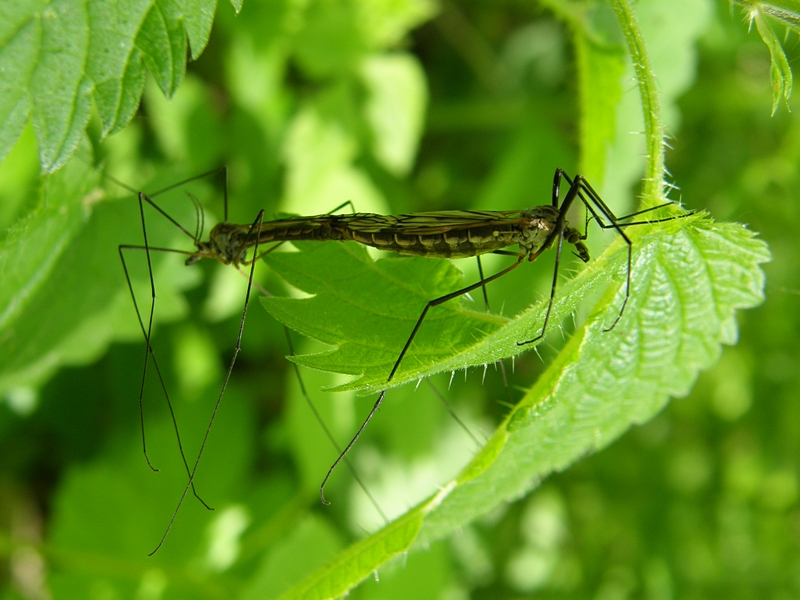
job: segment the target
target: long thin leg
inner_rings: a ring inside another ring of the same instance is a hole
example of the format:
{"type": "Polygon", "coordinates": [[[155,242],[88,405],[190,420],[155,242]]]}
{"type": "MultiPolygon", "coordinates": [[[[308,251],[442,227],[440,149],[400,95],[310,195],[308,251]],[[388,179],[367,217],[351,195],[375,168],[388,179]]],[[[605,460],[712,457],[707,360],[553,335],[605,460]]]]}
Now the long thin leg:
{"type": "MultiPolygon", "coordinates": [[[[110,175],[104,175],[118,185],[137,194],[144,244],[143,246],[135,246],[121,245],[118,249],[131,296],[134,306],[146,343],[139,397],[139,406],[143,451],[148,466],[154,471],[159,471],[152,464],[147,452],[143,411],[143,394],[147,373],[148,359],[152,357],[169,409],[175,430],[182,459],[188,472],[188,464],[185,457],[177,425],[176,417],[151,345],[151,340],[155,309],[156,293],[150,254],[151,250],[173,253],[173,249],[151,248],[148,241],[146,222],[143,204],[146,202],[193,240],[197,241],[196,237],[156,204],[144,193],[138,192],[110,175]],[[143,323],[123,254],[123,249],[142,249],[145,253],[150,281],[151,301],[147,327],[143,323]]],[[[174,184],[156,192],[153,196],[164,193],[186,183],[217,173],[221,169],[216,169],[174,184]]],[[[210,508],[197,494],[193,487],[194,494],[206,508],[210,508]]]]}
{"type": "Polygon", "coordinates": [[[577,174],[573,182],[562,170],[561,174],[573,186],[580,186],[578,194],[581,200],[594,219],[602,229],[614,229],[627,245],[627,261],[625,295],[619,313],[610,327],[604,329],[605,333],[613,330],[621,318],[623,314],[630,296],[632,261],[632,242],[624,232],[623,228],[631,226],[665,222],[689,216],[693,213],[686,213],[665,218],[654,220],[619,222],[675,204],[669,202],[635,212],[620,218],[615,215],[585,178],[577,174]],[[607,224],[600,215],[609,221],[607,224]]]}
{"type": "MultiPolygon", "coordinates": [[[[168,402],[181,453],[189,480],[194,491],[193,479],[212,425],[218,408],[228,383],[240,347],[244,321],[247,309],[246,302],[242,318],[236,348],[224,383],[202,445],[193,469],[190,469],[185,457],[177,427],[177,423],[163,378],[158,367],[152,347],[148,344],[150,354],[153,359],[165,396],[168,402]]],[[[121,257],[137,315],[145,339],[149,342],[150,336],[143,323],[127,272],[127,266],[121,251],[125,249],[131,249],[151,251],[170,252],[191,256],[192,252],[166,248],[153,248],[148,245],[144,246],[125,246],[120,248],[121,257]]],[[[196,242],[201,234],[203,227],[203,217],[202,210],[194,197],[190,195],[196,208],[197,215],[197,233],[193,236],[168,214],[152,201],[150,197],[142,194],[140,200],[146,202],[196,242]]],[[[172,185],[152,195],[153,196],[169,191],[188,182],[217,173],[222,170],[226,179],[224,189],[224,210],[225,220],[227,220],[228,208],[227,179],[227,170],[223,167],[183,181],[172,185]]],[[[296,365],[295,366],[301,390],[312,411],[336,450],[340,451],[339,447],[312,402],[306,390],[296,365]]],[[[350,462],[346,461],[355,479],[359,484],[381,517],[388,523],[388,519],[350,462]]],[[[141,414],[141,407],[144,385],[146,378],[146,369],[143,373],[142,384],[140,391],[140,418],[142,429],[143,443],[146,458],[146,444],[144,434],[144,420],[141,414]]],[[[154,553],[159,549],[169,532],[185,496],[184,492],[166,531],[154,553]]],[[[250,261],[245,260],[244,256],[240,256],[239,260],[246,263],[250,262],[254,263],[256,259],[272,251],[280,245],[280,243],[271,247],[262,254],[258,254],[258,244],[254,249],[254,256],[257,258],[250,261]]],[[[250,293],[253,282],[253,267],[251,263],[251,270],[248,287],[247,302],[249,302],[250,293]]],[[[292,347],[291,340],[288,334],[288,330],[284,327],[289,345],[290,354],[294,352],[292,347]]],[[[348,205],[352,208],[352,202],[347,201],[333,210],[337,211],[348,205]]],[[[263,218],[263,211],[258,222],[259,232],[263,218]]],[[[198,497],[205,507],[213,510],[206,504],[198,497]]],[[[260,288],[259,284],[255,283],[256,287],[260,288]]],[[[264,293],[269,294],[261,288],[264,293]]],[[[151,282],[153,281],[151,274],[151,282]]]]}
{"type": "MultiPolygon", "coordinates": [[[[139,394],[139,403],[140,421],[143,451],[148,465],[153,471],[159,472],[151,463],[147,452],[143,408],[143,399],[148,359],[148,354],[151,359],[167,403],[177,440],[179,450],[187,475],[190,473],[189,466],[184,451],[176,417],[163,376],[158,365],[148,332],[145,328],[134,292],[123,250],[138,250],[175,252],[181,254],[188,254],[184,252],[167,249],[138,246],[121,245],[118,249],[124,272],[139,324],[146,343],[146,351],[143,371],[139,394]]],[[[192,490],[195,497],[209,510],[213,510],[198,494],[193,484],[192,490]]],[[[151,269],[150,274],[151,283],[154,282],[151,269]]],[[[152,315],[147,323],[152,324],[152,315]]]]}
{"type": "Polygon", "coordinates": [[[546,332],[555,298],[561,254],[563,245],[564,235],[559,235],[557,239],[556,251],[551,288],[544,320],[542,326],[541,332],[534,338],[524,342],[517,342],[520,346],[534,343],[544,338],[546,332]]]}
{"type": "MultiPolygon", "coordinates": [[[[182,460],[191,484],[192,492],[207,509],[214,510],[196,493],[192,472],[189,467],[183,447],[174,410],[151,344],[156,296],[150,255],[150,251],[171,252],[190,256],[194,253],[168,248],[154,248],[149,245],[143,208],[143,203],[147,203],[161,215],[196,243],[202,233],[204,221],[204,214],[197,200],[193,195],[188,194],[195,207],[196,217],[196,233],[192,234],[151,199],[191,182],[211,176],[221,172],[223,176],[224,220],[227,221],[228,209],[227,167],[224,166],[180,181],[148,195],[139,192],[138,197],[143,230],[144,246],[120,246],[120,256],[139,323],[146,341],[146,351],[139,397],[143,452],[150,468],[155,471],[147,452],[143,411],[143,396],[147,373],[148,355],[152,358],[171,416],[182,460]],[[151,285],[151,305],[147,328],[145,328],[135,297],[123,253],[127,249],[145,250],[151,285]]],[[[109,175],[105,175],[110,179],[122,187],[136,193],[134,189],[109,175]]]]}
{"type": "MultiPolygon", "coordinates": [[[[188,481],[167,527],[157,546],[148,556],[155,554],[163,544],[175,520],[185,498],[193,482],[203,453],[205,448],[219,408],[241,348],[242,337],[252,288],[255,265],[255,259],[250,264],[250,271],[243,310],[236,344],[226,374],[224,381],[216,402],[198,453],[190,473],[188,481]]],[[[258,236],[260,236],[265,210],[261,210],[252,225],[248,232],[248,236],[256,231],[256,242],[254,248],[254,255],[258,255],[258,236]]]]}
{"type": "MultiPolygon", "coordinates": [[[[508,383],[508,380],[504,362],[502,359],[497,361],[499,367],[504,388],[507,396],[510,403],[513,404],[513,400],[508,383]]],[[[485,283],[482,288],[484,299],[485,309],[487,313],[490,312],[490,309],[487,289],[485,283]]],[[[485,280],[480,254],[476,258],[478,269],[480,280],[485,280]]]]}
{"type": "MultiPolygon", "coordinates": [[[[142,398],[146,379],[147,368],[149,356],[152,351],[151,343],[156,297],[156,293],[149,247],[147,235],[147,230],[142,198],[143,194],[139,192],[138,197],[139,209],[142,227],[144,246],[147,265],[150,283],[150,310],[145,335],[146,346],[143,364],[142,378],[139,397],[139,405],[142,434],[143,449],[147,463],[153,469],[146,451],[146,445],[144,431],[143,402],[142,398]]],[[[131,297],[136,305],[135,296],[131,287],[131,297]]],[[[123,259],[123,266],[127,277],[128,273],[123,259]]],[[[139,316],[139,312],[138,307],[136,307],[137,317],[139,316]]],[[[171,402],[168,401],[170,406],[170,411],[172,412],[171,402]]],[[[119,256],[123,257],[121,251],[119,256]]]]}
{"type": "MultiPolygon", "coordinates": [[[[143,409],[143,398],[149,359],[151,358],[164,394],[171,417],[182,461],[188,475],[189,469],[178,428],[177,419],[151,343],[155,309],[156,293],[150,251],[173,252],[190,255],[191,253],[171,249],[151,247],[147,236],[146,218],[144,212],[144,203],[149,204],[195,242],[198,236],[194,236],[157,205],[145,194],[134,190],[129,186],[109,175],[104,174],[109,179],[125,189],[137,194],[144,246],[119,245],[118,250],[133,304],[146,344],[139,395],[139,407],[143,454],[150,469],[157,472],[150,459],[147,450],[143,409]],[[145,327],[135,295],[124,255],[124,250],[135,250],[143,250],[145,254],[150,282],[150,292],[151,300],[147,326],[145,327]]],[[[185,180],[158,191],[152,195],[154,197],[184,184],[213,174],[222,170],[227,173],[224,167],[185,180]]],[[[193,495],[208,509],[212,510],[198,494],[193,484],[192,486],[193,495]]],[[[197,227],[202,228],[202,217],[197,217],[197,227]]],[[[200,209],[196,199],[192,197],[197,213],[200,209]]]]}
{"type": "MultiPolygon", "coordinates": [[[[147,236],[146,222],[143,209],[141,193],[138,198],[140,215],[144,242],[144,246],[150,282],[150,309],[147,328],[143,324],[121,247],[118,249],[134,306],[146,342],[139,396],[139,407],[143,452],[147,463],[151,470],[158,471],[152,464],[147,453],[143,408],[143,396],[149,358],[152,351],[151,342],[152,325],[156,296],[149,246],[147,236]]],[[[168,403],[171,413],[172,409],[171,403],[168,398],[168,403]]]]}
{"type": "MultiPolygon", "coordinates": [[[[195,208],[196,218],[196,230],[194,236],[159,206],[153,202],[152,198],[192,181],[222,172],[225,179],[224,192],[224,220],[227,221],[228,209],[227,168],[222,167],[171,185],[150,195],[139,194],[140,212],[143,225],[143,234],[145,242],[144,246],[121,245],[118,250],[139,324],[147,345],[139,397],[140,417],[143,451],[147,462],[152,470],[158,471],[150,462],[147,450],[143,412],[143,400],[144,388],[147,375],[147,361],[148,353],[151,358],[168,405],[180,452],[194,494],[207,509],[212,510],[199,496],[195,490],[193,479],[195,469],[190,470],[182,444],[177,422],[166,385],[155,356],[155,352],[150,342],[152,330],[155,296],[154,282],[149,252],[154,251],[175,253],[192,257],[193,252],[167,248],[158,248],[150,246],[148,242],[142,203],[147,203],[196,243],[203,232],[204,214],[196,198],[189,194],[195,208]],[[148,259],[151,287],[151,310],[147,328],[145,326],[137,303],[124,254],[125,250],[144,250],[148,259]]],[[[340,448],[313,404],[306,390],[298,368],[294,365],[303,395],[327,436],[338,453],[340,448]]],[[[384,521],[388,522],[388,519],[351,463],[345,460],[354,477],[384,521]]],[[[108,176],[114,182],[134,193],[138,192],[113,177],[108,176]]],[[[347,201],[334,209],[333,213],[349,205],[354,213],[352,201],[347,201]]],[[[288,330],[285,326],[290,353],[294,354],[288,330]]],[[[279,243],[257,257],[258,258],[275,249],[279,243]]],[[[230,370],[224,384],[227,387],[230,370]]],[[[218,403],[225,391],[223,386],[218,403]]],[[[241,341],[242,331],[240,327],[239,342],[241,341]]],[[[235,355],[232,360],[231,369],[236,359],[235,355]]],[[[255,285],[268,295],[256,282],[255,285]]],[[[237,343],[237,353],[241,344],[237,343]]],[[[175,517],[174,514],[170,526],[175,517]]]]}
{"type": "MultiPolygon", "coordinates": [[[[337,462],[344,460],[355,479],[384,521],[389,522],[387,517],[357,472],[354,466],[346,457],[349,447],[342,451],[334,436],[325,423],[309,396],[302,379],[298,366],[293,363],[301,392],[314,416],[339,455],[337,462]]],[[[266,250],[259,254],[256,247],[253,254],[253,264],[285,243],[281,241],[271,246],[266,250]]],[[[355,212],[353,202],[348,200],[325,214],[332,214],[349,205],[352,212],[355,212]]],[[[288,346],[290,351],[290,355],[294,354],[293,346],[288,328],[284,326],[288,346]]],[[[265,296],[272,296],[266,290],[255,284],[265,296]]],[[[322,495],[322,503],[327,503],[322,495]]]]}
{"type": "MultiPolygon", "coordinates": [[[[493,281],[508,273],[522,264],[524,257],[519,257],[516,262],[497,273],[480,281],[430,301],[426,305],[419,316],[411,333],[394,364],[386,381],[387,384],[391,382],[428,312],[431,308],[468,293],[493,281]]],[[[386,394],[386,388],[380,392],[373,407],[355,435],[329,469],[320,487],[320,496],[323,504],[329,504],[324,495],[324,488],[333,471],[344,458],[359,438],[374,415],[380,407],[386,394]]]]}
{"type": "MultiPolygon", "coordinates": [[[[292,362],[301,392],[315,418],[336,451],[342,453],[341,448],[316,407],[311,400],[305,386],[297,363],[292,362]]],[[[390,521],[357,472],[354,466],[346,456],[344,459],[345,464],[362,490],[386,524],[390,521]]],[[[289,330],[285,325],[284,330],[291,357],[295,354],[289,330]]]]}
{"type": "MultiPolygon", "coordinates": [[[[614,229],[623,239],[627,245],[627,269],[625,298],[615,321],[606,331],[613,329],[622,316],[630,294],[632,255],[632,242],[621,228],[646,222],[618,223],[618,219],[583,177],[577,174],[573,180],[562,169],[557,169],[554,176],[551,203],[560,210],[551,234],[539,248],[527,256],[528,261],[533,261],[544,251],[556,244],[556,254],[551,288],[544,320],[540,334],[531,340],[518,343],[523,345],[535,342],[543,338],[546,332],[554,302],[557,286],[561,255],[565,236],[569,236],[568,241],[577,247],[583,260],[588,260],[588,252],[580,242],[586,239],[586,233],[582,235],[576,230],[566,226],[566,215],[574,201],[578,199],[582,202],[595,220],[605,229],[614,229]],[[571,185],[563,202],[559,207],[560,183],[562,178],[571,185]],[[605,222],[600,215],[610,222],[605,222]]],[[[424,308],[397,359],[387,379],[387,384],[392,380],[429,310],[433,307],[478,288],[483,287],[485,301],[488,301],[484,285],[514,269],[523,261],[521,257],[516,263],[486,279],[481,275],[481,281],[452,293],[430,301],[424,308]]],[[[324,487],[333,472],[359,438],[374,415],[380,407],[386,394],[385,388],[380,393],[372,409],[353,438],[329,469],[320,487],[320,494],[323,504],[329,504],[324,496],[324,487]]],[[[648,209],[626,216],[628,218],[642,214],[652,209],[648,209]]],[[[509,254],[499,250],[497,254],[509,254]]]]}
{"type": "MultiPolygon", "coordinates": [[[[312,401],[305,385],[298,364],[290,361],[294,369],[301,392],[307,404],[318,423],[337,452],[341,453],[341,448],[316,407],[312,401]]],[[[385,522],[388,523],[388,518],[358,473],[351,461],[345,458],[345,463],[356,481],[359,485],[373,506],[385,522]]],[[[284,325],[283,328],[285,334],[289,352],[289,356],[294,356],[295,352],[290,332],[288,327],[284,325]]],[[[254,281],[252,285],[266,297],[273,297],[273,295],[261,286],[258,282],[254,281]]],[[[237,271],[247,278],[247,274],[237,268],[237,271]]]]}
{"type": "MultiPolygon", "coordinates": [[[[152,358],[170,413],[182,461],[188,474],[189,470],[178,427],[176,416],[162,375],[157,363],[151,343],[155,309],[156,293],[149,245],[143,203],[144,194],[139,193],[138,198],[144,245],[140,248],[145,252],[150,283],[151,300],[148,321],[145,328],[135,296],[123,252],[124,249],[133,249],[133,247],[120,246],[118,249],[131,296],[140,326],[144,335],[146,343],[139,397],[140,428],[141,426],[143,452],[148,466],[154,471],[159,471],[152,464],[147,452],[143,411],[143,397],[149,359],[152,358]]],[[[193,485],[192,489],[193,494],[207,509],[212,510],[210,506],[201,498],[193,485]]]]}
{"type": "MultiPolygon", "coordinates": [[[[632,261],[632,250],[633,246],[631,240],[624,232],[616,217],[610,209],[602,200],[595,190],[591,186],[583,177],[578,175],[575,179],[573,185],[580,186],[580,189],[587,192],[590,202],[580,193],[580,198],[586,207],[591,213],[602,229],[614,229],[627,245],[625,295],[619,311],[616,317],[610,327],[604,329],[604,332],[609,332],[614,329],[621,318],[627,305],[630,296],[632,261]],[[596,214],[594,208],[597,208],[611,223],[606,224],[596,214]]],[[[636,223],[627,223],[625,226],[632,225],[636,223]]]]}
{"type": "MultiPolygon", "coordinates": [[[[557,169],[554,176],[553,195],[553,205],[558,207],[559,186],[562,176],[570,185],[570,189],[559,209],[559,219],[556,229],[561,237],[566,233],[564,225],[567,211],[576,197],[583,203],[586,209],[602,229],[612,229],[623,239],[627,246],[627,254],[625,294],[620,310],[611,326],[603,330],[607,332],[613,330],[621,318],[627,305],[630,296],[632,261],[632,243],[629,237],[624,233],[623,228],[628,226],[665,222],[688,216],[693,213],[688,213],[671,217],[646,221],[631,221],[624,223],[619,222],[674,204],[669,202],[635,212],[620,218],[615,215],[585,178],[579,174],[572,179],[561,169],[557,169]]],[[[551,296],[546,314],[545,325],[549,317],[552,307],[554,292],[554,286],[551,290],[551,296]]],[[[578,240],[585,240],[587,236],[587,230],[582,236],[578,236],[578,240]]],[[[536,341],[544,335],[544,330],[541,335],[530,341],[536,341]]],[[[557,262],[560,257],[560,251],[556,258],[557,262]]],[[[557,267],[554,282],[557,276],[557,267]]],[[[549,247],[546,243],[543,247],[549,247]]]]}

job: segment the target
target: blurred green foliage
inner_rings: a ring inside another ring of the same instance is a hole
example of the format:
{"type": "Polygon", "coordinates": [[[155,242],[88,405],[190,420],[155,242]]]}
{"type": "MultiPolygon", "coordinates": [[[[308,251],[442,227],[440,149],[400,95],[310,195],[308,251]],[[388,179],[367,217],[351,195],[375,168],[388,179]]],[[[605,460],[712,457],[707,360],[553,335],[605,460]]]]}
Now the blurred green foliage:
{"type": "MultiPolygon", "coordinates": [[[[346,562],[349,544],[384,524],[345,470],[338,471],[327,490],[333,506],[319,505],[317,485],[336,454],[303,403],[281,327],[254,301],[250,307],[241,353],[195,484],[214,514],[189,497],[160,553],[148,559],[186,482],[172,426],[153,372],[144,394],[148,452],[161,473],[151,473],[142,457],[137,401],[144,349],[115,248],[142,242],[136,197],[103,178],[101,170],[147,193],[226,163],[231,221],[248,223],[258,211],[319,214],[351,198],[359,211],[396,212],[457,208],[508,209],[547,202],[554,168],[587,174],[619,215],[629,210],[645,165],[640,97],[614,12],[604,4],[533,2],[322,1],[303,3],[284,1],[219,6],[208,45],[180,85],[181,59],[166,70],[153,63],[154,48],[203,49],[211,16],[201,2],[182,39],[179,14],[166,9],[162,34],[133,44],[130,78],[144,81],[140,115],[119,133],[100,142],[101,135],[124,124],[132,102],[93,70],[96,110],[82,139],[89,89],[80,76],[72,90],[20,119],[16,95],[3,94],[3,149],[23,132],[0,166],[3,289],[0,428],[0,582],[3,598],[119,598],[275,597],[335,556],[346,562]],[[71,154],[67,137],[78,143],[77,156],[52,176],[39,178],[38,163],[52,168],[71,154]],[[61,131],[42,125],[74,97],[61,131]],[[144,80],[142,60],[157,78],[144,80]]],[[[547,479],[537,491],[389,564],[351,593],[363,598],[566,597],[628,598],[789,597],[799,595],[798,470],[798,244],[790,226],[796,222],[800,128],[794,113],[778,110],[771,118],[770,52],[724,4],[685,0],[636,5],[661,96],[660,118],[670,135],[667,165],[685,207],[708,210],[716,219],[749,223],[772,247],[765,305],[738,315],[740,337],[690,393],[604,450],[547,479]]],[[[232,270],[209,265],[184,268],[180,256],[154,256],[158,296],[155,350],[173,400],[185,448],[198,448],[235,341],[245,281],[232,270]]],[[[476,450],[425,385],[394,390],[351,457],[385,513],[400,515],[454,477],[476,450]]],[[[483,440],[509,411],[500,375],[492,368],[431,379],[483,440]]],[[[303,370],[304,384],[338,440],[348,440],[375,398],[318,392],[345,381],[333,375],[303,370]]],[[[494,308],[513,316],[549,289],[547,261],[502,279],[489,289],[494,308]]],[[[220,178],[210,178],[156,199],[193,232],[195,217],[186,190],[202,200],[207,228],[223,214],[220,178]]],[[[539,352],[519,357],[509,375],[514,401],[569,349],[556,333],[539,352]]],[[[169,224],[148,213],[150,244],[192,248],[169,224]]],[[[132,281],[141,306],[149,306],[146,266],[131,252],[132,281]]],[[[404,529],[361,541],[386,554],[399,539],[413,539],[413,523],[404,529]]],[[[275,294],[287,290],[266,268],[259,282],[275,294]]],[[[299,353],[324,350],[316,341],[294,339],[299,353]]],[[[4,44],[0,61],[28,64],[4,44]]],[[[64,79],[83,64],[74,56],[62,64],[64,79]]],[[[594,255],[613,238],[592,234],[594,255]]],[[[742,256],[729,250],[729,264],[739,264],[749,242],[741,236],[742,256]]],[[[31,81],[47,81],[51,63],[31,81]]],[[[99,49],[87,40],[90,66],[99,49]]],[[[619,397],[638,391],[620,384],[619,397]]],[[[471,281],[475,267],[461,264],[471,281]]]]}

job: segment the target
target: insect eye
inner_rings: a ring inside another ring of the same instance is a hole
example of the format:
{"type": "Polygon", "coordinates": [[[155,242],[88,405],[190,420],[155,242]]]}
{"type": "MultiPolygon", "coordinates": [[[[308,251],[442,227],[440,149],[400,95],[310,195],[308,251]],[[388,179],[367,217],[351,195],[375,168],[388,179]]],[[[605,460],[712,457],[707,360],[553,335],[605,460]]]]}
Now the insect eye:
{"type": "Polygon", "coordinates": [[[584,262],[588,262],[590,259],[588,248],[579,240],[572,242],[570,239],[570,242],[574,244],[576,249],[576,255],[584,262]]]}

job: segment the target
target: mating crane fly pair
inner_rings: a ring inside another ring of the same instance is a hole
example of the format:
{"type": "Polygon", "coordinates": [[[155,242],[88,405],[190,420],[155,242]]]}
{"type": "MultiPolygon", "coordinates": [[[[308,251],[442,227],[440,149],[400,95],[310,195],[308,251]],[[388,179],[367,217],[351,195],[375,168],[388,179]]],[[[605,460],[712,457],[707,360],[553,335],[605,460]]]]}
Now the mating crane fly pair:
{"type": "MultiPolygon", "coordinates": [[[[184,254],[187,266],[207,257],[235,267],[249,266],[248,284],[236,345],[221,389],[195,461],[191,467],[185,458],[174,414],[170,410],[188,479],[183,493],[155,553],[163,543],[189,490],[194,490],[194,477],[240,349],[243,330],[252,288],[255,263],[282,243],[296,241],[353,241],[382,250],[434,258],[465,258],[490,253],[514,257],[514,263],[487,278],[482,275],[479,281],[427,302],[388,374],[386,384],[392,381],[430,309],[488,284],[527,262],[535,261],[544,251],[555,247],[553,279],[541,329],[533,339],[518,341],[519,346],[534,343],[544,338],[554,302],[563,245],[565,241],[574,247],[574,252],[584,263],[590,259],[586,244],[589,220],[593,220],[603,229],[613,229],[627,244],[625,292],[618,314],[606,331],[612,330],[622,317],[630,295],[632,254],[632,242],[622,229],[629,226],[663,222],[683,217],[689,213],[652,220],[631,220],[644,214],[674,204],[670,202],[617,218],[582,175],[571,177],[558,168],[554,175],[551,204],[515,211],[444,211],[387,216],[369,213],[331,214],[264,221],[264,209],[249,226],[227,222],[227,184],[224,199],[224,219],[211,230],[208,241],[200,240],[200,217],[197,234],[192,235],[152,200],[156,195],[138,194],[145,245],[124,245],[119,247],[120,256],[147,347],[139,399],[144,454],[147,458],[141,409],[148,362],[151,357],[168,404],[169,397],[150,342],[152,330],[155,296],[150,251],[184,254]],[[190,251],[150,246],[147,238],[144,204],[151,206],[193,240],[197,250],[190,251]],[[142,320],[125,261],[124,250],[145,250],[150,277],[151,303],[147,324],[142,320]],[[567,221],[567,213],[577,199],[584,205],[586,212],[584,231],[571,227],[567,221]],[[559,205],[562,179],[570,185],[564,199],[559,205]],[[519,247],[517,252],[506,250],[513,246],[519,247]]],[[[384,388],[352,440],[341,450],[326,428],[326,433],[340,453],[320,484],[320,498],[325,505],[324,488],[333,471],[343,461],[383,402],[386,392],[384,388]]],[[[197,179],[216,173],[219,169],[160,190],[160,194],[197,179]]]]}

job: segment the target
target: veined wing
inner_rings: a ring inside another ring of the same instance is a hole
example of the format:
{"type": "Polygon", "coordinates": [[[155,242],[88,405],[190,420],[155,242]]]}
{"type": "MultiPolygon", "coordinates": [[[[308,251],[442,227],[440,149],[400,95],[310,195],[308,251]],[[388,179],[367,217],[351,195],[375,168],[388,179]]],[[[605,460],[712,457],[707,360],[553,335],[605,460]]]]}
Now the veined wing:
{"type": "Polygon", "coordinates": [[[350,215],[335,216],[337,224],[341,224],[353,231],[368,234],[399,234],[415,236],[436,235],[477,227],[506,226],[514,225],[520,218],[520,211],[485,211],[454,210],[450,211],[425,212],[394,215],[382,215],[370,213],[358,213],[350,215]]]}

